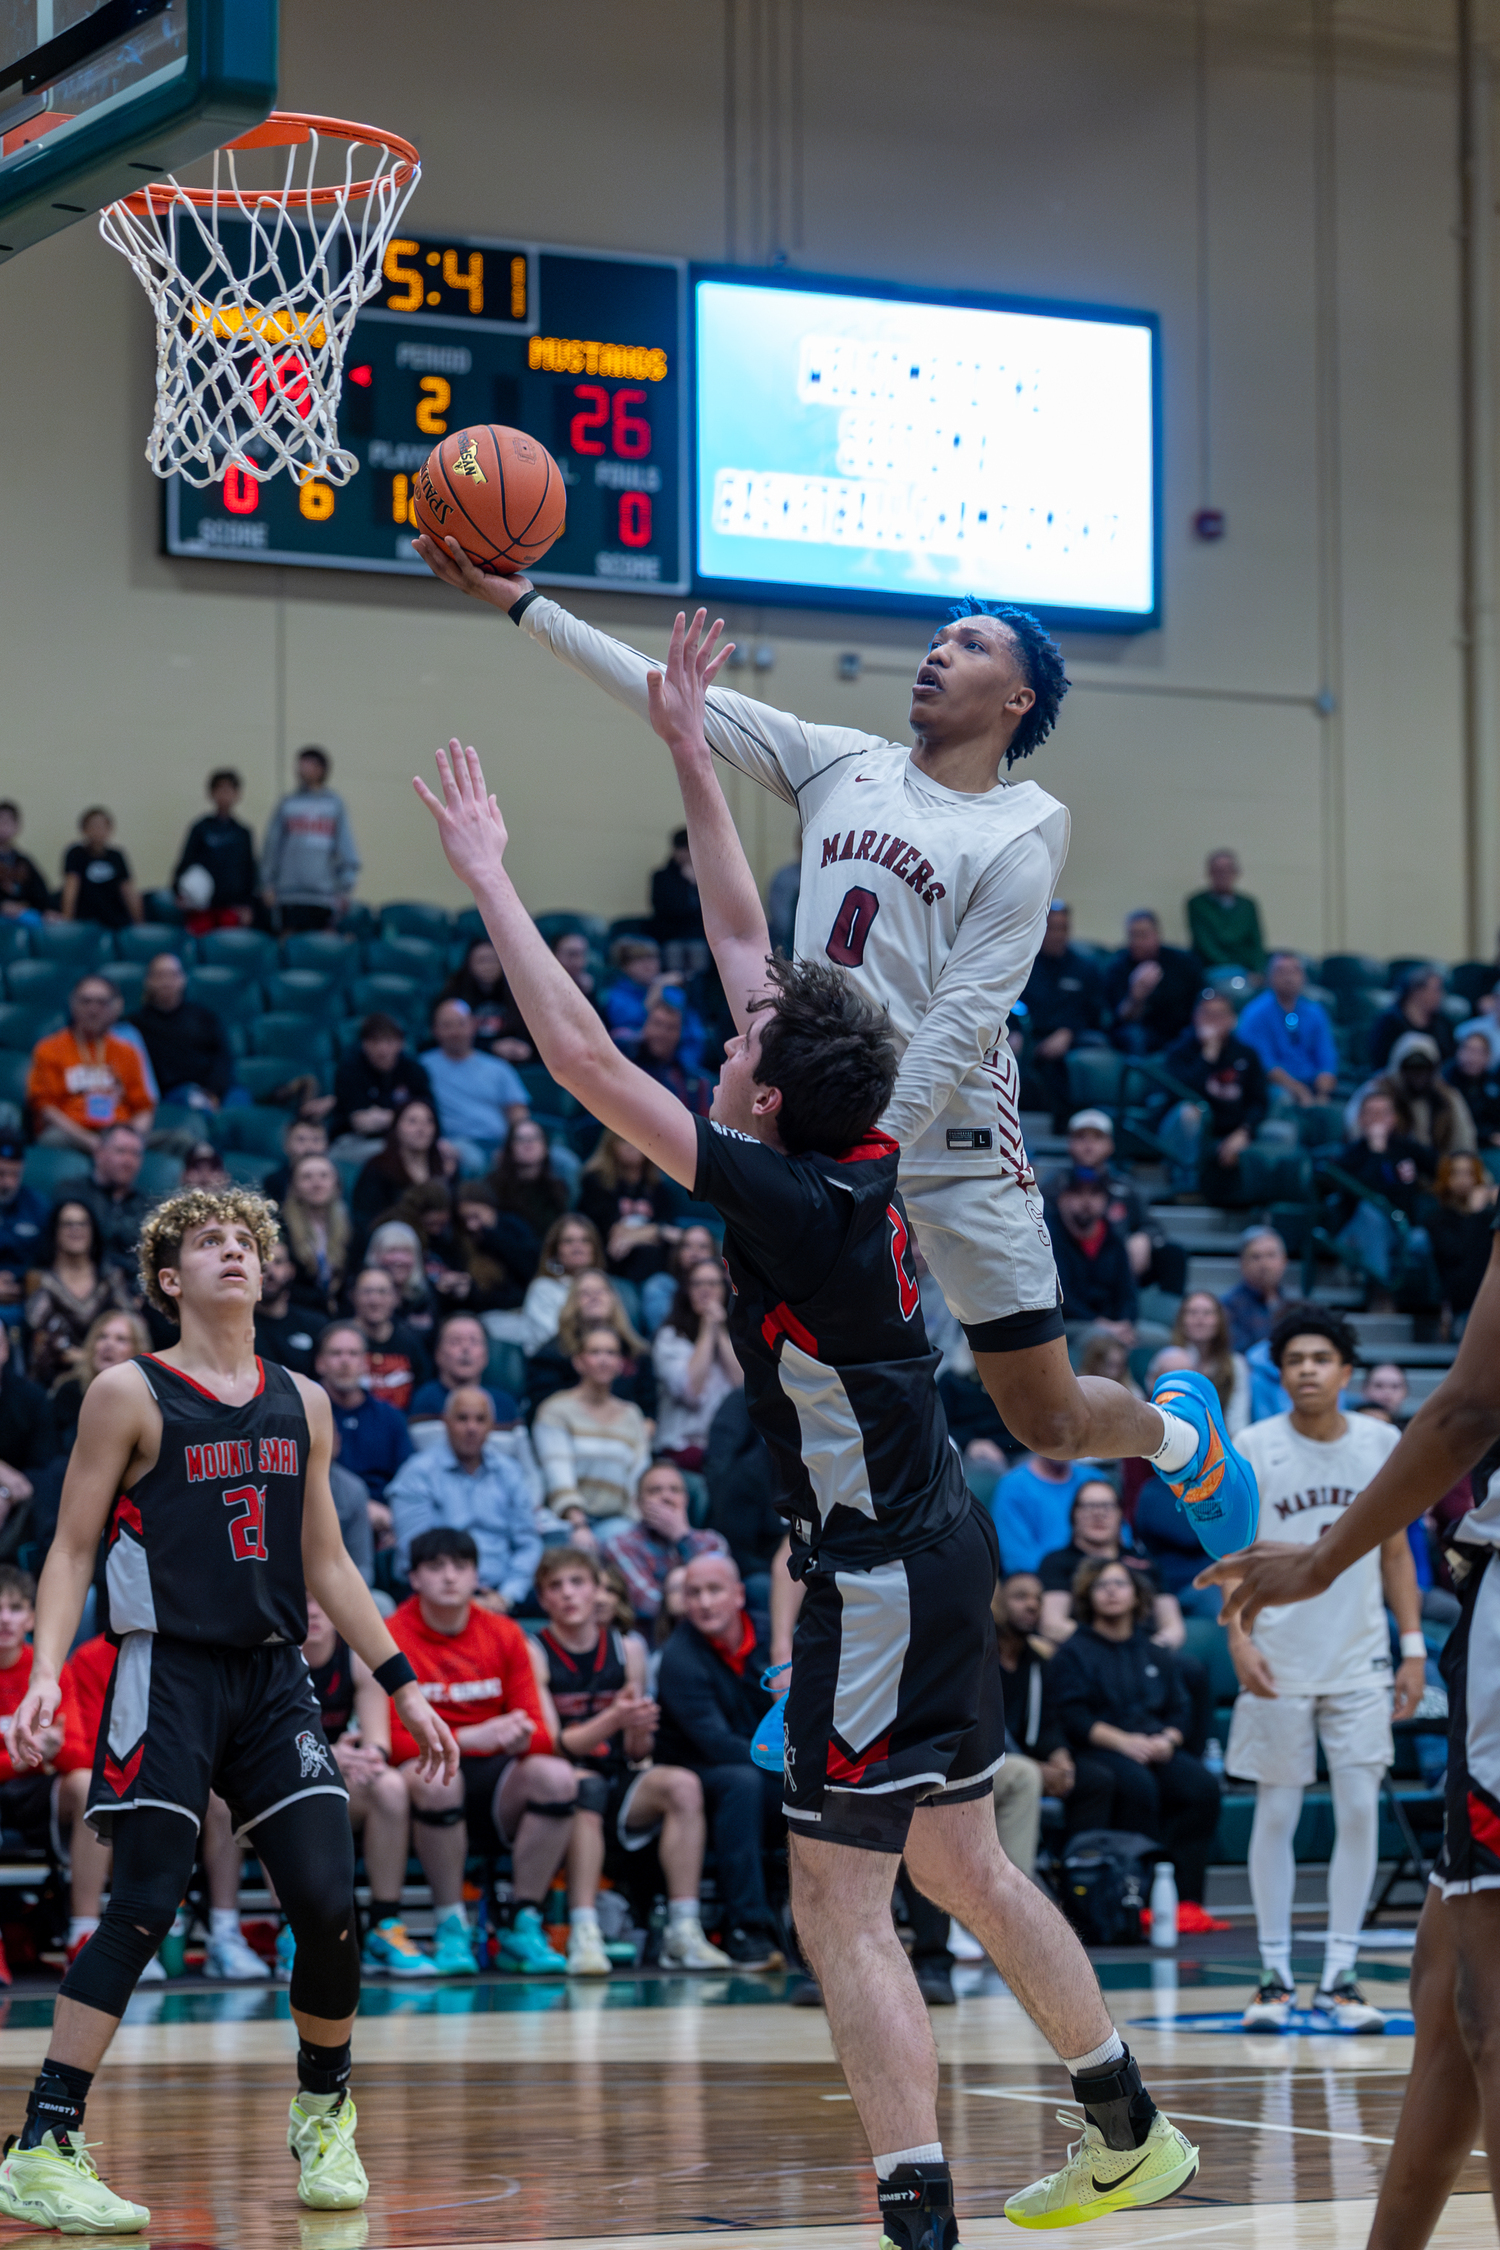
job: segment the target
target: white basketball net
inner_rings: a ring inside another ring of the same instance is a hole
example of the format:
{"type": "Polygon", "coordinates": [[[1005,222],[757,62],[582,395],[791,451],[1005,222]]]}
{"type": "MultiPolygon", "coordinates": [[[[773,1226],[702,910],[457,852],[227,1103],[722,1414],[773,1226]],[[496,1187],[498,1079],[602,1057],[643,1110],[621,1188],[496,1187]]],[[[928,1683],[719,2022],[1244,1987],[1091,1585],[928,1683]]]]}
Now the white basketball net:
{"type": "Polygon", "coordinates": [[[156,404],[146,456],[158,478],[177,474],[198,488],[222,481],[231,468],[261,480],[284,468],[300,481],[316,476],[341,487],[357,472],[358,458],[338,445],[337,417],[345,350],[359,307],[380,288],[385,251],[420,176],[420,167],[379,140],[334,139],[309,126],[306,138],[287,147],[280,187],[241,187],[233,147],[214,152],[212,185],[199,203],[172,176],[100,213],[101,236],[126,256],[152,304],[157,326],[156,404]],[[343,179],[315,181],[320,147],[343,152],[343,179]]]}

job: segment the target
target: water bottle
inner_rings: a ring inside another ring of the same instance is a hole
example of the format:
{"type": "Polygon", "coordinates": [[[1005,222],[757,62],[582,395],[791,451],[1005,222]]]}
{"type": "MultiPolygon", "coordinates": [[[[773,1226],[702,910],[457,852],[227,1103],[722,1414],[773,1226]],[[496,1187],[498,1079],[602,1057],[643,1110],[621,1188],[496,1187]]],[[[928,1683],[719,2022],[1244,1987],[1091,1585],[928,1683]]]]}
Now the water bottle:
{"type": "Polygon", "coordinates": [[[1150,1899],[1151,1923],[1150,1937],[1153,1948],[1175,1949],[1178,1941],[1177,1921],[1178,1897],[1173,1863],[1163,1860],[1155,1863],[1150,1899]]]}
{"type": "Polygon", "coordinates": [[[1222,1780],[1225,1770],[1225,1764],[1223,1748],[1217,1738],[1209,1738],[1205,1745],[1202,1762],[1207,1773],[1217,1779],[1222,1780]]]}

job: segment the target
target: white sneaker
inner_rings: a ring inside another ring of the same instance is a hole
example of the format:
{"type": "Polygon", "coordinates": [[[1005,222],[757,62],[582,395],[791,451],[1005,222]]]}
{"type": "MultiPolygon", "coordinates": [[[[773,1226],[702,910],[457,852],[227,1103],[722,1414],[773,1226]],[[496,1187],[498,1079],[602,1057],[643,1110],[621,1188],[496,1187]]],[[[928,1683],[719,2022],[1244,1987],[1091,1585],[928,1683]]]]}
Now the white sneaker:
{"type": "Polygon", "coordinates": [[[685,1970],[724,1970],[733,1966],[730,1956],[707,1940],[698,1917],[694,1916],[670,1921],[663,1937],[660,1952],[660,1967],[685,1970]]]}
{"type": "Polygon", "coordinates": [[[1311,2000],[1311,2012],[1330,2027],[1342,2032],[1384,2033],[1386,2026],[1385,2013],[1366,2002],[1358,1987],[1352,1971],[1347,1970],[1340,1973],[1332,1990],[1320,1988],[1311,2000]]]}
{"type": "Polygon", "coordinates": [[[205,1952],[204,1975],[211,1979],[233,1982],[269,1981],[270,1968],[247,1943],[239,1929],[220,1938],[210,1935],[205,1952]]]}
{"type": "Polygon", "coordinates": [[[158,1953],[154,1954],[141,1972],[138,1983],[144,1984],[162,1982],[166,1981],[166,1971],[158,1953]]]}
{"type": "Polygon", "coordinates": [[[1244,2029],[1251,2032],[1278,2033],[1287,2030],[1292,2009],[1296,2006],[1296,1990],[1283,1984],[1275,1972],[1266,1972],[1262,1976],[1255,1998],[1244,2011],[1241,2021],[1244,2029]]]}
{"type": "Polygon", "coordinates": [[[570,1929],[566,1966],[568,1976],[607,1977],[612,1974],[612,1965],[604,1948],[601,1933],[597,1924],[573,1924],[570,1929]]]}

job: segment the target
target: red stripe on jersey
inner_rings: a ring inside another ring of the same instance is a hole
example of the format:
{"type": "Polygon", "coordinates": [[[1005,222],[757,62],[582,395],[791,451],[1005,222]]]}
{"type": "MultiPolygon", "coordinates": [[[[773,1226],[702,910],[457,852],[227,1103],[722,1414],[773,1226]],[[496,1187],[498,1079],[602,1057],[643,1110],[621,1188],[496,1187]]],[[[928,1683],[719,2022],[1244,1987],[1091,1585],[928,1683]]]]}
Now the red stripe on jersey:
{"type": "Polygon", "coordinates": [[[1469,1829],[1473,1839],[1500,1857],[1500,1818],[1471,1791],[1467,1795],[1467,1812],[1469,1829]]]}
{"type": "Polygon", "coordinates": [[[819,1355],[817,1341],[783,1301],[765,1316],[762,1325],[762,1334],[767,1346],[774,1350],[777,1334],[783,1334],[814,1359],[819,1355]]]}
{"type": "Polygon", "coordinates": [[[834,1740],[830,1739],[826,1767],[827,1781],[857,1785],[871,1766],[883,1762],[889,1754],[890,1729],[856,1759],[847,1758],[834,1740]]]}
{"type": "Polygon", "coordinates": [[[142,1541],[144,1537],[142,1520],[139,1508],[128,1496],[122,1494],[117,1501],[113,1537],[117,1539],[123,1527],[128,1525],[142,1541]]]}
{"type": "Polygon", "coordinates": [[[144,1738],[123,1764],[115,1759],[112,1753],[106,1751],[103,1768],[103,1777],[117,1796],[124,1794],[135,1782],[142,1762],[145,1744],[144,1738]]]}
{"type": "Polygon", "coordinates": [[[868,1134],[860,1141],[838,1157],[837,1162],[847,1164],[899,1154],[899,1144],[891,1137],[877,1130],[868,1134]]]}
{"type": "MultiPolygon", "coordinates": [[[[155,1354],[145,1355],[165,1371],[171,1373],[205,1397],[218,1404],[233,1405],[250,1403],[227,1401],[179,1368],[171,1366],[155,1354]]],[[[259,1397],[264,1393],[265,1385],[264,1365],[258,1355],[255,1362],[257,1370],[257,1385],[252,1397],[259,1397]]]]}

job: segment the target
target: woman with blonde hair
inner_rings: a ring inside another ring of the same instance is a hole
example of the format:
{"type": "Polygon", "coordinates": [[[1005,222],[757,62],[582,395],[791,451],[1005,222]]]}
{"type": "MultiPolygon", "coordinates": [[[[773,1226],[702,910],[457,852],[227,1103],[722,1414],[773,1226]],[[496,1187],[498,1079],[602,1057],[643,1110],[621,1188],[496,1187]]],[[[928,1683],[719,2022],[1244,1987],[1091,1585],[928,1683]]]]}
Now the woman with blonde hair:
{"type": "Polygon", "coordinates": [[[1252,1401],[1251,1375],[1246,1359],[1233,1350],[1226,1313],[1219,1299],[1209,1290],[1193,1290],[1183,1296],[1172,1331],[1172,1343],[1192,1354],[1194,1366],[1210,1380],[1219,1395],[1229,1435],[1233,1437],[1250,1424],[1252,1401]]]}
{"type": "Polygon", "coordinates": [[[347,1270],[353,1229],[335,1165],[324,1155],[308,1155],[295,1162],[281,1210],[282,1230],[298,1273],[292,1289],[292,1301],[330,1317],[336,1313],[347,1270]]]}
{"type": "Polygon", "coordinates": [[[605,1270],[604,1245],[594,1224],[577,1213],[563,1213],[548,1231],[541,1248],[536,1275],[528,1287],[520,1310],[485,1313],[485,1328],[497,1341],[518,1343],[529,1358],[556,1336],[558,1321],[572,1283],[581,1272],[605,1270]]]}
{"type": "Polygon", "coordinates": [[[78,1351],[74,1373],[60,1382],[52,1395],[53,1413],[59,1439],[65,1450],[72,1447],[82,1398],[97,1375],[103,1370],[150,1352],[150,1338],[145,1322],[137,1313],[124,1309],[111,1309],[99,1315],[90,1326],[78,1351]]]}
{"type": "Polygon", "coordinates": [[[616,1394],[631,1399],[649,1419],[656,1412],[656,1387],[649,1344],[637,1331],[617,1290],[603,1273],[591,1269],[575,1276],[559,1318],[557,1335],[527,1362],[527,1397],[533,1409],[573,1380],[573,1361],[581,1349],[585,1330],[608,1325],[614,1330],[625,1358],[616,1394]]]}

